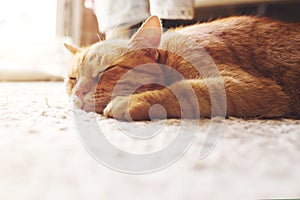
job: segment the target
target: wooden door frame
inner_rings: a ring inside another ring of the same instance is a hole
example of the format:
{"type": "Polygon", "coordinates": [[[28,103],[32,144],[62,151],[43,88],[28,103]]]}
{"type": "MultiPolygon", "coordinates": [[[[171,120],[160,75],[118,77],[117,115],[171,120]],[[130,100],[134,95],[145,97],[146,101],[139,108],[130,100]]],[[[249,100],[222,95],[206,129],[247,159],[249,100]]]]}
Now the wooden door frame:
{"type": "Polygon", "coordinates": [[[80,46],[81,32],[82,11],[83,7],[83,0],[57,0],[57,5],[56,26],[56,35],[59,37],[70,37],[73,41],[74,44],[80,46]]]}

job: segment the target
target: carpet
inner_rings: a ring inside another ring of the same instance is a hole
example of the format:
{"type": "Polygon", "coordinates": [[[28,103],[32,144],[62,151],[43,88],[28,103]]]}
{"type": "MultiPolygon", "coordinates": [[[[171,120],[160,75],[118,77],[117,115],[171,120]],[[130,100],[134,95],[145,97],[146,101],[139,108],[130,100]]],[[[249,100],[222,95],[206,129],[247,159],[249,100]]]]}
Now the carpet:
{"type": "MultiPolygon", "coordinates": [[[[65,200],[132,199],[170,199],[174,200],[195,199],[241,199],[300,198],[300,120],[285,119],[271,120],[249,120],[230,118],[222,121],[223,127],[220,139],[211,153],[204,159],[199,159],[199,154],[207,134],[207,130],[210,120],[200,120],[199,131],[195,140],[187,151],[179,160],[168,167],[154,173],[136,175],[121,173],[106,167],[94,159],[85,148],[76,130],[76,123],[74,123],[74,111],[67,98],[62,82],[0,82],[0,91],[0,199],[11,200],[65,200]]],[[[146,140],[139,144],[131,143],[123,143],[122,148],[132,152],[151,151],[168,143],[170,138],[174,138],[174,128],[179,127],[179,120],[165,120],[161,138],[155,143],[148,144],[146,140]]],[[[108,119],[96,115],[108,138],[122,143],[124,135],[118,128],[114,119],[108,119]]],[[[87,116],[86,121],[88,124],[94,114],[82,113],[87,116]]],[[[137,122],[141,125],[148,125],[153,122],[137,122]]],[[[127,123],[129,127],[133,124],[127,123]]]]}

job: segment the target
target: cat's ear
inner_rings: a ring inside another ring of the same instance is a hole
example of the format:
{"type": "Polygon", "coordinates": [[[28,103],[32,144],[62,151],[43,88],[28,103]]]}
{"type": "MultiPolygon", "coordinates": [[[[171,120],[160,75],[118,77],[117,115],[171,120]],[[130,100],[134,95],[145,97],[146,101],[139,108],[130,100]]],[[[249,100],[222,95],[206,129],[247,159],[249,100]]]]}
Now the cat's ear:
{"type": "Polygon", "coordinates": [[[73,46],[69,44],[64,43],[64,45],[68,51],[69,51],[73,54],[75,54],[81,51],[81,48],[73,46]]]}
{"type": "Polygon", "coordinates": [[[162,32],[162,25],[160,19],[156,16],[150,16],[142,25],[139,29],[133,36],[130,41],[130,45],[134,47],[143,47],[158,48],[159,45],[161,40],[162,32]]]}

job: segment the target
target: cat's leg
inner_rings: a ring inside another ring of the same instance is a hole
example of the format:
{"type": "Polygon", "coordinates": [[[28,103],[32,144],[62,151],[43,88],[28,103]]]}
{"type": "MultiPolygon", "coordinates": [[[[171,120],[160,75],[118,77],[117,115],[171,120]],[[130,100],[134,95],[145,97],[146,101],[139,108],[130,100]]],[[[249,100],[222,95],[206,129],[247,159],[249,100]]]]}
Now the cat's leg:
{"type": "MultiPolygon", "coordinates": [[[[133,120],[148,120],[150,107],[159,103],[165,110],[168,118],[179,118],[182,116],[182,112],[184,109],[184,117],[190,118],[207,117],[211,116],[211,105],[210,92],[207,86],[207,82],[211,87],[209,88],[220,87],[219,82],[211,78],[205,80],[201,79],[191,80],[185,80],[175,83],[168,88],[160,89],[162,90],[149,91],[124,97],[118,97],[111,101],[104,111],[104,115],[106,116],[124,120],[130,120],[129,114],[133,120]],[[199,106],[200,114],[195,111],[199,110],[194,106],[199,106]],[[180,98],[180,104],[179,102],[177,98],[180,98]],[[191,87],[193,91],[190,90],[191,87]]],[[[242,78],[223,77],[223,82],[226,93],[226,113],[228,116],[245,117],[277,117],[284,116],[288,109],[289,98],[274,81],[263,78],[259,78],[249,75],[242,78]]],[[[166,115],[162,112],[158,110],[156,114],[152,112],[152,117],[156,118],[160,118],[166,115]]],[[[218,112],[218,107],[214,109],[218,112]]]]}
{"type": "Polygon", "coordinates": [[[223,81],[226,94],[227,116],[243,117],[257,117],[268,118],[281,117],[286,115],[289,111],[289,102],[290,100],[287,94],[283,92],[282,88],[274,81],[266,78],[258,77],[245,73],[237,77],[227,76],[223,77],[223,81]]]}
{"type": "MultiPolygon", "coordinates": [[[[148,91],[137,94],[133,94],[129,96],[121,96],[117,97],[110,102],[106,107],[103,112],[104,116],[128,121],[133,120],[150,120],[149,112],[152,106],[157,105],[161,105],[165,111],[155,109],[150,113],[152,113],[151,118],[179,118],[181,115],[180,103],[178,101],[176,96],[180,96],[181,104],[184,104],[186,113],[188,113],[186,117],[194,118],[200,116],[197,116],[193,113],[194,109],[189,103],[191,93],[195,93],[194,92],[188,82],[184,81],[171,85],[170,87],[159,90],[148,91]],[[171,91],[176,91],[176,95],[171,91]]],[[[202,99],[206,102],[205,98],[202,99]]],[[[204,93],[203,96],[207,96],[204,93]]]]}

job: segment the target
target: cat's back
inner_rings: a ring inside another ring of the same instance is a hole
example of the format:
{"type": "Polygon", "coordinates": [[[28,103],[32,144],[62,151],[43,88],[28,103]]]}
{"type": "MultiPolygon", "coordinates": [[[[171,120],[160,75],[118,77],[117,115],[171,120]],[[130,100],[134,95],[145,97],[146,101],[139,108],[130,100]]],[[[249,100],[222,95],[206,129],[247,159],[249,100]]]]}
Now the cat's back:
{"type": "Polygon", "coordinates": [[[250,16],[232,16],[234,17],[229,17],[221,19],[217,19],[209,22],[201,23],[184,27],[179,27],[181,28],[176,29],[176,32],[186,35],[198,37],[210,37],[214,35],[216,35],[216,36],[225,31],[227,32],[231,32],[248,29],[252,27],[255,22],[261,21],[263,20],[256,17],[250,16]]]}
{"type": "Polygon", "coordinates": [[[284,54],[288,54],[296,59],[300,53],[300,23],[290,23],[266,18],[262,18],[251,16],[237,16],[189,26],[176,30],[176,32],[188,37],[196,42],[209,52],[209,54],[214,58],[215,62],[226,63],[230,63],[240,65],[245,65],[264,64],[262,63],[253,63],[253,61],[265,60],[269,57],[278,56],[272,54],[280,52],[284,54]]]}
{"type": "Polygon", "coordinates": [[[242,37],[243,35],[246,37],[251,37],[254,39],[259,36],[267,35],[271,38],[275,36],[286,36],[284,35],[279,35],[283,33],[287,35],[294,34],[300,39],[300,23],[291,23],[272,19],[268,18],[262,18],[254,16],[234,16],[215,20],[210,22],[202,23],[176,29],[178,33],[189,36],[196,39],[208,39],[214,37],[218,37],[223,38],[227,35],[233,37],[242,37]]]}

